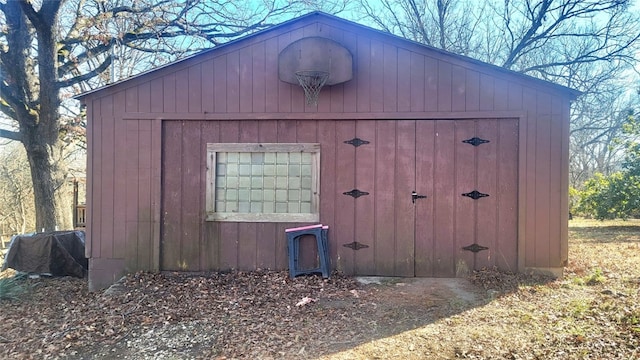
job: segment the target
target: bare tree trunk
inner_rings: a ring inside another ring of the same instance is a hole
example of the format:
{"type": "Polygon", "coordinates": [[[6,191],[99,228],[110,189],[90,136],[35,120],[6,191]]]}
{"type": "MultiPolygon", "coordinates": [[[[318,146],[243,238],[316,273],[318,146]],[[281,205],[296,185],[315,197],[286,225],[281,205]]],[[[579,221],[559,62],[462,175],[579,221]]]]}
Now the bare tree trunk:
{"type": "Polygon", "coordinates": [[[20,228],[20,232],[18,232],[22,234],[26,233],[27,223],[27,217],[26,210],[24,204],[24,203],[21,198],[20,205],[20,221],[21,219],[20,228]]]}
{"type": "MultiPolygon", "coordinates": [[[[53,178],[58,173],[50,146],[35,142],[30,142],[26,139],[22,140],[26,150],[31,172],[32,181],[34,188],[34,195],[36,215],[36,231],[52,231],[58,229],[58,222],[56,197],[55,193],[59,180],[53,178]]],[[[29,134],[23,133],[27,139],[29,134]]]]}
{"type": "Polygon", "coordinates": [[[446,41],[447,31],[445,22],[448,15],[448,6],[449,6],[448,2],[442,0],[438,0],[437,3],[438,18],[439,38],[440,48],[447,50],[447,43],[446,41]]]}
{"type": "Polygon", "coordinates": [[[59,111],[60,101],[59,86],[57,82],[56,43],[54,35],[56,18],[61,2],[57,0],[43,2],[37,13],[30,2],[22,1],[17,4],[9,2],[4,10],[9,24],[15,29],[16,35],[26,39],[33,39],[30,31],[25,25],[27,18],[35,30],[37,42],[37,74],[30,73],[26,64],[30,63],[31,49],[28,44],[21,44],[15,39],[10,43],[10,47],[17,48],[11,59],[18,67],[13,76],[20,79],[24,89],[29,89],[28,96],[29,100],[37,99],[39,103],[35,107],[29,102],[24,102],[30,108],[17,106],[20,110],[15,112],[14,117],[20,125],[21,141],[25,148],[30,167],[34,191],[36,219],[36,231],[52,231],[58,228],[60,219],[56,191],[61,187],[64,175],[57,167],[61,162],[62,143],[59,137],[59,111]]]}

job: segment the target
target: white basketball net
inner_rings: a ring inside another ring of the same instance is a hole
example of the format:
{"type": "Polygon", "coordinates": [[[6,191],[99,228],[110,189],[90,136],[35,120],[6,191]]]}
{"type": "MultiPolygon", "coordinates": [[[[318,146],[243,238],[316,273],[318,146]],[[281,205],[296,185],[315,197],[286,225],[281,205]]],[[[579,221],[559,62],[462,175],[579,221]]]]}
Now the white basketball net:
{"type": "Polygon", "coordinates": [[[307,105],[317,105],[318,96],[321,89],[325,84],[329,76],[329,73],[324,71],[297,71],[295,74],[301,87],[302,87],[305,93],[306,101],[307,105]]]}

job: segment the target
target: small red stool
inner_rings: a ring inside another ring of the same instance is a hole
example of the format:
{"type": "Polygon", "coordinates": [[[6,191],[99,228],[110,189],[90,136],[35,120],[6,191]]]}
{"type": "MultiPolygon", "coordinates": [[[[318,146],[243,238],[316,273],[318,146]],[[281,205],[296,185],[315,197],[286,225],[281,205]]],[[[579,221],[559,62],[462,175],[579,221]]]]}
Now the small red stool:
{"type": "Polygon", "coordinates": [[[320,224],[314,225],[285,229],[288,243],[289,270],[291,279],[301,274],[318,273],[322,273],[323,278],[329,278],[330,268],[329,262],[328,239],[328,226],[320,224]],[[308,269],[298,269],[300,240],[303,235],[311,235],[315,237],[316,241],[319,259],[319,267],[308,269]]]}

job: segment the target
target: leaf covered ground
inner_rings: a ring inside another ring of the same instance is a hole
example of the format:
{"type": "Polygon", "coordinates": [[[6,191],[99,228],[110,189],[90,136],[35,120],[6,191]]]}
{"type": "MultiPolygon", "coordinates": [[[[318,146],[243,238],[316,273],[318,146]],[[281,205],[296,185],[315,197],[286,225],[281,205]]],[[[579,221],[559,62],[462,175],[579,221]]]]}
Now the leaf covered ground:
{"type": "Polygon", "coordinates": [[[85,279],[63,278],[23,279],[22,284],[26,290],[18,300],[0,300],[0,359],[299,359],[303,358],[342,359],[634,359],[640,356],[640,222],[594,222],[581,220],[570,223],[570,259],[563,279],[555,280],[540,276],[508,274],[487,270],[475,272],[469,279],[459,279],[449,283],[425,280],[391,279],[378,284],[364,285],[351,278],[337,275],[327,280],[312,275],[289,279],[286,272],[255,271],[201,274],[177,273],[139,273],[128,276],[108,292],[88,292],[85,279]]]}

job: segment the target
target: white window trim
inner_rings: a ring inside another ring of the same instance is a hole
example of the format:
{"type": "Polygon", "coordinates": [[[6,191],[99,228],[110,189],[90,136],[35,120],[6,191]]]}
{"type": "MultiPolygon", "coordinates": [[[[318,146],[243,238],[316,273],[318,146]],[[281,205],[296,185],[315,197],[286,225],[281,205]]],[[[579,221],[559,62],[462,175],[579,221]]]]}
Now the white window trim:
{"type": "Polygon", "coordinates": [[[319,222],[320,168],[320,144],[316,143],[207,143],[206,201],[206,221],[249,222],[319,222]],[[307,152],[312,154],[312,172],[311,176],[312,186],[311,213],[239,213],[215,212],[216,176],[216,156],[218,152],[307,152]]]}

